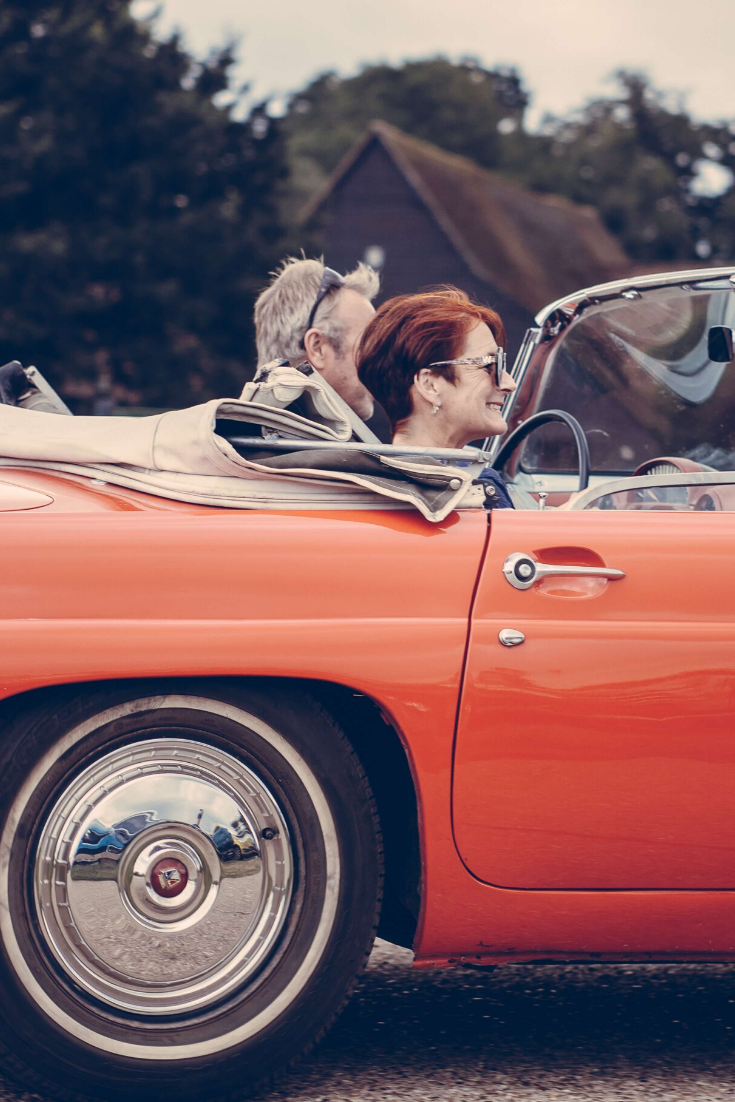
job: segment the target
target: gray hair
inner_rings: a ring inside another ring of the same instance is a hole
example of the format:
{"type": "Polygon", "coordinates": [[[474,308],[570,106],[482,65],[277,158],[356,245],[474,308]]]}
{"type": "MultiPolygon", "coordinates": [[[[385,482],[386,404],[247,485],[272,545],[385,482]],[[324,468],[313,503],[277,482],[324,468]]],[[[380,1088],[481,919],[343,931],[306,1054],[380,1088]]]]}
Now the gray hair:
{"type": "MultiPolygon", "coordinates": [[[[318,294],[325,267],[323,260],[287,257],[272,274],[272,282],[258,297],[254,310],[258,361],[258,366],[278,358],[287,359],[291,364],[299,363],[305,356],[303,343],[310,312],[318,294]]],[[[327,294],[318,307],[313,324],[330,342],[338,354],[343,354],[345,333],[343,325],[333,316],[340,292],[334,291],[327,294]]],[[[370,301],[375,297],[379,289],[379,275],[369,266],[360,262],[355,269],[345,275],[345,286],[358,292],[370,301]]]]}

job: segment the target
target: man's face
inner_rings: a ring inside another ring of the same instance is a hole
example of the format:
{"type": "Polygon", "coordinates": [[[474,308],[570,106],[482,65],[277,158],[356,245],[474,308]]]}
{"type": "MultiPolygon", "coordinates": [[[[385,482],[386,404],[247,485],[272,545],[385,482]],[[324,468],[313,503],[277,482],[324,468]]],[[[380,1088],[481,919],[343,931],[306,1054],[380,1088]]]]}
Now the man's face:
{"type": "Polygon", "coordinates": [[[335,307],[331,316],[344,331],[343,346],[338,353],[330,342],[319,334],[316,340],[310,339],[315,330],[311,330],[306,342],[310,361],[315,366],[334,389],[363,420],[372,416],[374,403],[371,395],[359,379],[355,364],[355,353],[362,333],[375,313],[375,309],[365,296],[350,288],[343,288],[339,291],[335,307]]]}

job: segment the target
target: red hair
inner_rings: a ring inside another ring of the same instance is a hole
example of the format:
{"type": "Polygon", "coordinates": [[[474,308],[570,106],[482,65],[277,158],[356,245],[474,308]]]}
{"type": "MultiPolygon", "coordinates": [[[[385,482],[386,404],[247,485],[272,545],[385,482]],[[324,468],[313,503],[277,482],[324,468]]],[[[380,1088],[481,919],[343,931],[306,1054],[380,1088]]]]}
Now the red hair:
{"type": "MultiPolygon", "coordinates": [[[[460,355],[468,333],[477,323],[484,322],[490,329],[499,347],[506,348],[506,332],[500,316],[490,308],[476,303],[464,292],[455,287],[448,286],[431,292],[398,296],[386,302],[379,308],[362,335],[357,354],[357,366],[360,379],[374,397],[385,409],[393,429],[412,412],[410,390],[418,371],[436,361],[456,359],[460,355]]],[[[450,365],[430,369],[452,383],[455,378],[454,368],[450,365]]]]}

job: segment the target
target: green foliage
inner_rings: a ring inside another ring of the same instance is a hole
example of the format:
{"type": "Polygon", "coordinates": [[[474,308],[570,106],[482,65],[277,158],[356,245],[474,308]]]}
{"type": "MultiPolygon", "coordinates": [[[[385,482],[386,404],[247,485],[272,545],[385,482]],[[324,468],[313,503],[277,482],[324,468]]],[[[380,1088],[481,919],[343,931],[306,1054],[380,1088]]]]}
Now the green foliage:
{"type": "Polygon", "coordinates": [[[374,119],[380,119],[449,150],[469,157],[488,168],[498,165],[502,151],[502,133],[497,129],[518,126],[528,99],[517,73],[511,69],[487,70],[471,58],[456,64],[442,57],[408,62],[399,67],[383,64],[366,66],[356,77],[340,80],[335,73],[322,74],[290,99],[284,124],[293,171],[293,182],[302,201],[317,188],[374,119]]]}
{"type": "Polygon", "coordinates": [[[233,51],[228,46],[197,65],[175,37],[157,43],[149,25],[132,20],[128,0],[4,0],[0,12],[0,362],[13,358],[35,363],[82,409],[95,392],[107,391],[115,402],[160,406],[237,393],[253,361],[251,316],[253,298],[275,257],[280,231],[273,199],[287,171],[278,127],[259,106],[242,122],[212,100],[227,87],[233,51]]]}
{"type": "Polygon", "coordinates": [[[618,73],[620,95],[592,102],[569,118],[547,118],[542,135],[521,135],[519,141],[506,143],[504,168],[528,186],[542,191],[560,193],[577,202],[595,206],[606,224],[631,256],[646,261],[665,261],[714,259],[731,260],[735,251],[735,225],[732,184],[720,197],[698,193],[699,168],[716,163],[726,169],[735,170],[734,128],[724,124],[698,124],[679,106],[669,106],[643,75],[624,71],[618,73]]]}

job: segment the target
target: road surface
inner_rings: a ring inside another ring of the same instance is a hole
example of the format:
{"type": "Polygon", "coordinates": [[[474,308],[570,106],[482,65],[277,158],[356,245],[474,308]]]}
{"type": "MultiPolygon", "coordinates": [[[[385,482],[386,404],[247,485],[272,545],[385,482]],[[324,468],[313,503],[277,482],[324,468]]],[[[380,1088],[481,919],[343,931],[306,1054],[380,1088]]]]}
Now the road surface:
{"type": "MultiPolygon", "coordinates": [[[[410,952],[378,942],[358,992],[326,1040],[275,1089],[260,1096],[259,1102],[535,1102],[658,1102],[735,1100],[735,965],[510,966],[490,973],[474,970],[412,971],[410,952]]],[[[18,1092],[0,1080],[2,1102],[37,1102],[38,1096],[18,1092]]]]}

